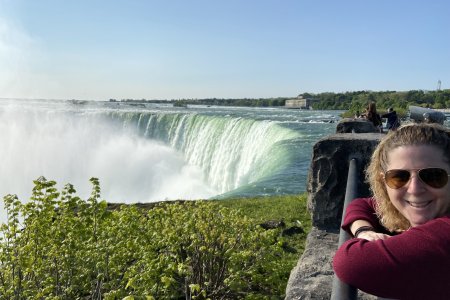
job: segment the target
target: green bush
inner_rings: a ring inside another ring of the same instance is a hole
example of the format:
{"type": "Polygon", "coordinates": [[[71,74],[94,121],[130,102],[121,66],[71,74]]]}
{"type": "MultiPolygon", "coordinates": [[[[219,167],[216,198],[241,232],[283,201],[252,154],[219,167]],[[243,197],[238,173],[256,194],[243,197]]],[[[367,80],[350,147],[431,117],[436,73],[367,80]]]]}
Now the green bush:
{"type": "Polygon", "coordinates": [[[218,299],[279,299],[283,297],[287,273],[292,267],[281,260],[283,242],[279,240],[279,230],[262,230],[255,222],[238,211],[218,205],[210,201],[195,201],[158,204],[150,210],[139,209],[135,206],[123,206],[117,210],[109,210],[106,201],[100,201],[100,187],[97,179],[91,179],[93,186],[91,197],[85,201],[76,196],[73,185],[66,185],[60,193],[55,187],[56,183],[42,177],[36,180],[30,201],[24,205],[13,194],[3,197],[8,221],[0,227],[0,299],[218,299]]]}

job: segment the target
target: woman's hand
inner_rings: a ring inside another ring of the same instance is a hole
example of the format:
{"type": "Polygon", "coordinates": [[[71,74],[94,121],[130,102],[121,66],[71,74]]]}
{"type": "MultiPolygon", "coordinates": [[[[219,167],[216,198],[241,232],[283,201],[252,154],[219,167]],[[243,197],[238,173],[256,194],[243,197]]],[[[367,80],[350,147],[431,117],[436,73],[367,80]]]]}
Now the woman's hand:
{"type": "Polygon", "coordinates": [[[356,234],[358,238],[364,239],[370,241],[378,240],[380,239],[384,240],[390,237],[389,235],[375,232],[372,225],[367,221],[365,220],[357,220],[352,223],[350,230],[355,237],[355,233],[356,234]],[[364,228],[364,230],[360,229],[364,228]],[[362,231],[360,232],[357,231],[362,231]]]}
{"type": "Polygon", "coordinates": [[[358,238],[364,239],[370,241],[378,240],[380,239],[384,240],[390,238],[391,236],[382,233],[378,233],[374,231],[365,231],[358,234],[358,238]]]}

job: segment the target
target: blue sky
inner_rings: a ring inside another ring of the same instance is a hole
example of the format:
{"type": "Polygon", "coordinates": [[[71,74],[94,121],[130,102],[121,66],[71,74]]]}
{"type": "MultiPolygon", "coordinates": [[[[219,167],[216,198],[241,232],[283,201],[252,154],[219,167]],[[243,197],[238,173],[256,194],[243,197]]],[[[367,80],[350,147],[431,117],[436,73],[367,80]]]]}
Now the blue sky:
{"type": "Polygon", "coordinates": [[[0,98],[90,99],[99,100],[131,98],[135,99],[224,98],[291,97],[301,93],[340,92],[362,90],[435,90],[439,79],[443,88],[450,88],[450,0],[343,0],[228,0],[224,1],[200,0],[0,0],[0,98]]]}

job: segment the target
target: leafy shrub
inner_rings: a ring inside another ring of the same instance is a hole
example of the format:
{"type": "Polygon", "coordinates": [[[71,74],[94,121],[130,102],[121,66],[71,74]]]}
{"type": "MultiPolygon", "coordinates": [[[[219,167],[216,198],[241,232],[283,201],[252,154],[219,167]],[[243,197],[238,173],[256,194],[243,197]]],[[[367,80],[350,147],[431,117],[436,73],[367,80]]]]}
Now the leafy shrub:
{"type": "Polygon", "coordinates": [[[4,197],[7,222],[0,227],[0,299],[7,299],[208,299],[278,299],[283,298],[286,270],[292,268],[279,261],[282,250],[277,230],[266,231],[255,225],[251,219],[234,210],[206,201],[162,203],[147,211],[133,206],[123,206],[117,210],[109,210],[106,201],[100,201],[100,187],[97,179],[91,179],[93,186],[91,196],[85,201],[76,196],[74,187],[69,184],[60,192],[55,188],[56,183],[42,177],[36,180],[30,201],[24,205],[13,194],[4,197]]]}

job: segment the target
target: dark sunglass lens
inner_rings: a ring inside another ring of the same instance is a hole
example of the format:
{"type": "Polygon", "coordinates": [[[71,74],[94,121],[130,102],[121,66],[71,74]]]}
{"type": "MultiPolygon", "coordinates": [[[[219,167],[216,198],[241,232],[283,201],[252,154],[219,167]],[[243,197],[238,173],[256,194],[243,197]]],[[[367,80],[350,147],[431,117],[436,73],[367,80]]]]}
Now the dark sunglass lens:
{"type": "Polygon", "coordinates": [[[388,186],[394,189],[396,189],[400,188],[406,184],[409,180],[410,176],[410,172],[406,170],[390,170],[385,173],[385,181],[388,186]]]}
{"type": "Polygon", "coordinates": [[[421,180],[428,185],[434,188],[441,188],[445,186],[447,184],[448,180],[448,176],[447,172],[443,169],[439,168],[428,168],[420,170],[418,174],[421,180]]]}

